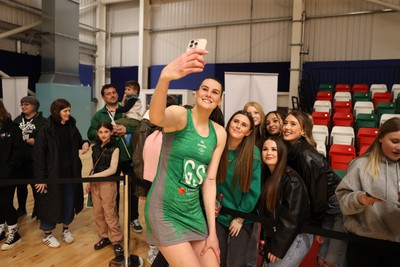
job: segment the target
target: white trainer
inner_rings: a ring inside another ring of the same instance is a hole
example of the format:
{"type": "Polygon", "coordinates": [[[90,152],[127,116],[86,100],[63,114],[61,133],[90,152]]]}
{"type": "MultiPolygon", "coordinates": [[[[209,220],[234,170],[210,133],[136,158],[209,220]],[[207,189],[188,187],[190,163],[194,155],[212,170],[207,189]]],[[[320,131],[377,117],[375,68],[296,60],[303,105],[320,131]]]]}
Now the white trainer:
{"type": "Polygon", "coordinates": [[[43,243],[47,245],[48,247],[52,248],[56,248],[60,247],[60,245],[59,241],[51,234],[46,237],[45,237],[42,239],[43,243]]]}
{"type": "Polygon", "coordinates": [[[67,243],[69,244],[74,242],[74,239],[72,233],[67,229],[65,230],[63,230],[62,235],[62,240],[67,243]]]}

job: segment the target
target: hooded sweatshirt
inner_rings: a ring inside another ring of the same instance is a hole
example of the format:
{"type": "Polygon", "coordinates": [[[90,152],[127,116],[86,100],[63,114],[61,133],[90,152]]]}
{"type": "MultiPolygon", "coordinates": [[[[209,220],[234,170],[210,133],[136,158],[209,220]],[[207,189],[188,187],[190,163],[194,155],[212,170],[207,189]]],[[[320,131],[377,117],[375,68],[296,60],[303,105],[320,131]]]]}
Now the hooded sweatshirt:
{"type": "Polygon", "coordinates": [[[399,162],[383,158],[380,164],[380,172],[374,177],[372,177],[371,168],[367,163],[368,157],[364,156],[356,159],[350,164],[346,175],[336,189],[336,194],[340,204],[344,217],[344,229],[349,232],[360,236],[393,241],[400,242],[400,207],[391,203],[383,202],[376,203],[372,206],[365,206],[358,201],[358,195],[363,194],[367,192],[375,197],[392,201],[398,201],[398,193],[400,190],[399,178],[400,174],[399,162]]]}

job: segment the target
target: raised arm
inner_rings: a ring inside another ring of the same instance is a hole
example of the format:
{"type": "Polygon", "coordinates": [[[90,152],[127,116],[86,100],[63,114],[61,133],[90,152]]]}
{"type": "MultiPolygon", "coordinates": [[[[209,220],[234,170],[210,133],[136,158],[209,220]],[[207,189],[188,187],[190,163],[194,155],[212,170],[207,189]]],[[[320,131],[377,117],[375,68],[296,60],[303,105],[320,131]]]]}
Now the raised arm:
{"type": "Polygon", "coordinates": [[[205,64],[204,55],[208,53],[207,51],[198,49],[192,49],[177,58],[166,66],[162,71],[150,103],[150,121],[154,124],[165,128],[166,131],[171,131],[179,129],[182,117],[180,112],[176,112],[176,108],[166,109],[166,102],[169,83],[173,80],[182,78],[189,74],[203,71],[205,64]]]}

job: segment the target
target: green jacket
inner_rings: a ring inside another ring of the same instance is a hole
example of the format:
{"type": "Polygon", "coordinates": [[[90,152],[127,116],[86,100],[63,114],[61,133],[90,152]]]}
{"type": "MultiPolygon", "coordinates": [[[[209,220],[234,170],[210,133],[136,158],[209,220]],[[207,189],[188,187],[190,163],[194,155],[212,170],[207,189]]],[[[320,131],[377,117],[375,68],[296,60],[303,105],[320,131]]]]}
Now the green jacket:
{"type": "MultiPolygon", "coordinates": [[[[93,142],[97,139],[97,127],[100,122],[106,121],[111,122],[111,119],[108,113],[106,106],[95,113],[91,120],[91,124],[88,130],[87,135],[89,140],[93,142]]],[[[126,145],[123,137],[113,136],[112,138],[114,139],[119,148],[120,154],[119,158],[119,162],[131,161],[132,151],[133,153],[131,144],[128,146],[126,145]]],[[[126,129],[126,133],[129,134],[133,132],[135,128],[127,126],[126,129]]],[[[121,113],[115,113],[114,120],[122,118],[123,114],[121,113]]]]}
{"type": "MultiPolygon", "coordinates": [[[[222,193],[224,196],[222,200],[222,206],[235,210],[247,213],[251,213],[254,209],[258,201],[259,197],[261,193],[261,158],[259,149],[254,146],[253,173],[249,191],[245,193],[241,190],[239,183],[234,187],[232,186],[233,182],[234,171],[236,163],[236,150],[229,150],[229,162],[228,169],[225,182],[221,184],[217,183],[217,196],[222,193]]],[[[231,215],[219,213],[217,221],[228,228],[233,218],[231,215]]],[[[244,224],[245,223],[250,223],[253,221],[245,220],[244,224]]]]}

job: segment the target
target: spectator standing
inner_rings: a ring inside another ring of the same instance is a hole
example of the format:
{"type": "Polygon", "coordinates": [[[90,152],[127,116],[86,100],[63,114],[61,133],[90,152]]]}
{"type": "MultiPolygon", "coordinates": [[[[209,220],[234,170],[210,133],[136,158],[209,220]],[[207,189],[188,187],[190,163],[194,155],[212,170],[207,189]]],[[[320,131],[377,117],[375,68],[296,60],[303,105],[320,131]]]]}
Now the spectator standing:
{"type": "MultiPolygon", "coordinates": [[[[309,115],[303,112],[294,110],[288,114],[284,121],[283,132],[284,139],[289,146],[288,165],[294,169],[302,178],[307,188],[310,200],[311,216],[311,221],[314,225],[322,227],[326,229],[338,231],[343,231],[343,217],[334,191],[341,180],[330,167],[324,156],[319,153],[316,149],[316,144],[313,138],[312,133],[313,123],[309,115]]],[[[343,267],[346,263],[345,256],[347,243],[341,240],[325,238],[321,236],[314,236],[321,245],[317,261],[319,266],[322,266],[331,264],[343,267]]]]}
{"type": "MultiPolygon", "coordinates": [[[[124,252],[121,244],[124,238],[122,230],[119,223],[119,217],[116,208],[116,200],[117,186],[115,182],[92,182],[86,186],[86,191],[87,193],[91,192],[93,207],[93,213],[98,233],[101,238],[94,246],[94,250],[99,250],[110,244],[114,245],[114,252],[116,258],[123,256],[124,252]]],[[[118,167],[119,153],[119,149],[111,138],[113,127],[110,122],[103,122],[98,125],[97,130],[98,138],[92,148],[92,170],[89,176],[94,178],[99,177],[106,177],[115,175],[118,167]]]]}
{"type": "MultiPolygon", "coordinates": [[[[35,139],[38,133],[40,128],[46,123],[46,119],[43,117],[42,112],[38,111],[40,104],[38,100],[33,96],[24,96],[20,101],[22,112],[20,115],[15,118],[14,122],[18,124],[22,132],[22,138],[25,144],[24,149],[24,158],[22,164],[23,168],[19,168],[17,172],[17,178],[34,178],[33,163],[32,154],[33,146],[35,143],[35,139]]],[[[17,193],[18,207],[17,212],[19,217],[27,214],[26,207],[26,203],[28,194],[27,185],[17,185],[17,193]]],[[[32,184],[32,193],[35,200],[36,196],[36,193],[32,184]]],[[[32,213],[32,218],[35,217],[35,207],[32,213]]]]}
{"type": "MultiPolygon", "coordinates": [[[[90,141],[94,142],[97,137],[97,127],[99,123],[105,121],[110,122],[114,126],[113,133],[113,138],[118,146],[120,151],[119,162],[117,173],[118,175],[122,172],[123,174],[132,176],[133,172],[132,165],[132,146],[127,146],[124,140],[124,136],[127,134],[131,134],[135,129],[131,126],[125,126],[120,124],[116,124],[115,121],[123,117],[121,113],[116,113],[115,110],[120,106],[118,103],[118,95],[116,87],[111,84],[107,84],[102,87],[101,92],[102,97],[105,103],[104,107],[95,113],[91,120],[91,124],[87,134],[90,141]]],[[[131,216],[130,221],[134,231],[138,233],[142,233],[143,229],[139,222],[138,205],[138,198],[135,194],[131,194],[131,216]]],[[[117,203],[117,213],[119,209],[119,182],[116,183],[118,184],[117,191],[117,195],[116,199],[117,203]]],[[[130,187],[134,189],[134,186],[130,187]]]]}
{"type": "Polygon", "coordinates": [[[308,221],[310,214],[310,206],[306,187],[300,176],[292,169],[286,165],[287,157],[287,147],[280,136],[273,136],[266,139],[263,146],[262,155],[262,159],[265,165],[263,192],[260,201],[260,213],[264,216],[273,220],[273,226],[263,226],[264,238],[267,240],[264,251],[260,251],[267,261],[269,267],[286,266],[299,266],[305,256],[308,252],[312,245],[313,237],[311,234],[301,233],[301,226],[308,221]]]}
{"type": "MultiPolygon", "coordinates": [[[[0,100],[0,149],[1,153],[0,160],[0,180],[7,179],[12,179],[15,175],[18,168],[19,168],[23,158],[23,153],[24,145],[22,139],[21,131],[16,123],[11,120],[11,116],[5,108],[3,102],[0,100]]],[[[16,186],[14,185],[0,185],[0,241],[6,240],[4,244],[3,243],[0,250],[10,250],[22,241],[20,234],[18,231],[18,219],[17,212],[13,204],[14,194],[16,186]],[[8,237],[6,234],[6,229],[8,233],[8,237]]]]}
{"type": "Polygon", "coordinates": [[[197,49],[191,49],[164,67],[162,71],[150,104],[150,121],[164,129],[162,147],[157,174],[151,187],[147,198],[145,210],[148,243],[158,247],[171,266],[205,266],[210,267],[219,266],[219,249],[215,226],[215,211],[216,177],[219,160],[225,145],[226,135],[224,128],[208,119],[213,109],[222,101],[222,87],[219,81],[212,78],[205,78],[194,95],[196,103],[192,110],[174,105],[166,108],[166,103],[168,88],[171,81],[182,78],[191,73],[201,72],[205,65],[204,56],[208,51],[197,49]],[[207,220],[206,222],[199,200],[200,186],[202,194],[207,220]]]}
{"type": "MultiPolygon", "coordinates": [[[[261,191],[261,160],[259,148],[255,144],[256,129],[251,113],[241,110],[234,113],[228,122],[226,127],[227,137],[226,147],[222,155],[217,176],[217,196],[223,195],[221,203],[223,207],[247,213],[253,212],[259,198],[261,191]]],[[[236,267],[245,266],[249,258],[256,259],[257,251],[257,238],[252,238],[254,222],[226,214],[219,214],[217,218],[217,234],[220,246],[221,254],[221,267],[236,267]],[[254,256],[242,252],[247,250],[251,251],[254,256]],[[246,247],[242,246],[246,243],[246,247]]]]}
{"type": "MultiPolygon", "coordinates": [[[[32,154],[34,162],[35,179],[45,179],[53,182],[63,178],[81,178],[82,163],[79,157],[79,150],[82,149],[82,154],[86,153],[89,149],[89,141],[83,140],[76,125],[76,121],[71,115],[71,105],[66,99],[55,99],[50,106],[50,114],[47,125],[43,126],[39,131],[32,154]]],[[[60,247],[59,241],[53,236],[51,231],[55,229],[57,223],[63,223],[62,239],[65,243],[69,244],[73,242],[74,238],[69,228],[74,218],[83,208],[83,188],[81,183],[64,184],[54,183],[47,183],[45,184],[36,184],[35,187],[38,194],[36,199],[37,205],[37,216],[40,221],[40,229],[45,233],[42,240],[45,245],[51,248],[56,248],[60,247]]]]}
{"type": "MultiPolygon", "coordinates": [[[[361,236],[392,241],[396,242],[400,242],[400,206],[392,203],[400,203],[400,168],[399,164],[400,156],[400,118],[393,118],[386,121],[380,128],[374,141],[364,154],[350,163],[347,173],[337,188],[336,192],[344,217],[344,227],[345,231],[361,236]],[[383,199],[393,202],[391,203],[381,200],[383,199]]],[[[377,266],[400,266],[399,249],[394,247],[392,248],[375,246],[371,246],[367,244],[349,242],[347,250],[347,260],[348,266],[366,266],[370,267],[377,266]]]]}
{"type": "Polygon", "coordinates": [[[265,125],[266,131],[265,136],[270,136],[281,135],[282,133],[283,121],[285,117],[285,115],[279,111],[271,111],[266,114],[265,119],[265,125]]]}

